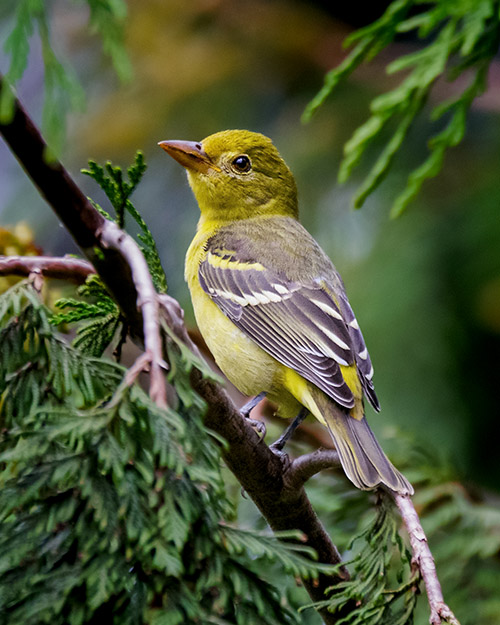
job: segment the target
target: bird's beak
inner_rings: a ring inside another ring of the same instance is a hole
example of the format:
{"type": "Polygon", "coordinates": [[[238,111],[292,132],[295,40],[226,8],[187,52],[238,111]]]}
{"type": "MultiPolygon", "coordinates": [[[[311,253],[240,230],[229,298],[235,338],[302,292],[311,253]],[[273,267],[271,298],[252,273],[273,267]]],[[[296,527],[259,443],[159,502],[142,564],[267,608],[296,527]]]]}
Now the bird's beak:
{"type": "Polygon", "coordinates": [[[201,144],[197,142],[183,141],[177,141],[162,141],[157,144],[168,153],[172,157],[183,166],[188,169],[205,174],[207,174],[210,170],[218,172],[222,170],[213,163],[203,149],[201,144]]]}

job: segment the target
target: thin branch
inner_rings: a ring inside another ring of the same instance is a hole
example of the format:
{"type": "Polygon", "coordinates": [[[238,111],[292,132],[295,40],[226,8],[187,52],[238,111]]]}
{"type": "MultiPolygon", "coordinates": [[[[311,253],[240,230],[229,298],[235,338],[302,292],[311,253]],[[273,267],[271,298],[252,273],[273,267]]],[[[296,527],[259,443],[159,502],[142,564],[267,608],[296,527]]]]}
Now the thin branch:
{"type": "MultiPolygon", "coordinates": [[[[119,229],[111,222],[104,222],[99,237],[102,244],[109,248],[121,251],[132,269],[132,276],[138,295],[138,305],[142,310],[144,322],[144,336],[145,354],[139,358],[129,372],[130,376],[129,385],[133,382],[140,372],[149,369],[150,373],[150,395],[157,404],[164,407],[166,403],[166,386],[162,370],[168,367],[163,358],[158,319],[159,310],[156,292],[152,283],[146,262],[143,255],[131,237],[119,229]]],[[[35,273],[47,277],[63,279],[81,283],[90,275],[96,273],[93,265],[87,261],[68,257],[59,258],[53,257],[26,257],[16,256],[6,257],[0,256],[0,275],[10,275],[29,276],[35,273]]]]}
{"type": "Polygon", "coordinates": [[[392,494],[408,532],[413,555],[412,560],[420,570],[425,586],[431,613],[429,621],[433,625],[440,625],[445,622],[454,625],[461,625],[444,600],[433,557],[429,547],[427,539],[412,501],[408,495],[392,494]]]}
{"type": "MultiPolygon", "coordinates": [[[[410,496],[399,495],[391,491],[390,493],[393,497],[408,533],[412,550],[412,561],[419,569],[425,586],[430,608],[430,625],[441,625],[446,622],[452,625],[461,625],[444,600],[433,557],[429,547],[427,539],[410,496]]],[[[317,472],[329,468],[337,468],[339,464],[339,457],[335,450],[321,448],[311,453],[305,454],[295,459],[290,465],[284,476],[289,488],[300,487],[317,472]]]]}
{"type": "MultiPolygon", "coordinates": [[[[80,190],[62,164],[53,158],[49,160],[47,147],[39,131],[16,98],[13,119],[8,123],[0,125],[0,131],[25,170],[71,234],[84,253],[94,266],[130,324],[133,334],[144,339],[146,353],[151,364],[150,379],[150,394],[153,400],[161,406],[166,406],[166,385],[162,370],[165,365],[162,356],[158,319],[158,304],[155,291],[144,257],[133,239],[99,214],[80,190]]],[[[5,86],[0,75],[0,92],[5,86]]]]}
{"type": "Polygon", "coordinates": [[[40,270],[44,277],[71,281],[80,284],[84,282],[88,276],[95,273],[93,265],[87,261],[70,257],[19,256],[0,256],[0,276],[14,275],[19,276],[28,276],[36,269],[40,270]]]}
{"type": "Polygon", "coordinates": [[[150,395],[153,401],[161,407],[165,407],[167,403],[166,383],[164,373],[168,366],[163,358],[162,343],[159,320],[159,302],[145,258],[135,241],[114,223],[110,221],[105,221],[98,234],[99,239],[105,248],[118,251],[127,261],[131,269],[132,277],[137,294],[137,304],[142,313],[145,354],[139,358],[141,367],[149,363],[150,375],[150,395]]]}
{"type": "Polygon", "coordinates": [[[285,479],[289,488],[300,488],[314,475],[325,469],[340,467],[340,461],[337,450],[331,449],[320,448],[315,451],[307,454],[302,455],[293,460],[285,475],[285,479]]]}
{"type": "MultiPolygon", "coordinates": [[[[284,483],[282,462],[265,444],[237,410],[225,391],[216,383],[204,377],[198,369],[192,369],[192,387],[207,403],[206,426],[216,432],[228,442],[222,453],[227,464],[247,493],[254,501],[273,530],[299,529],[306,537],[305,544],[315,550],[321,563],[336,564],[341,562],[340,554],[321,524],[310,503],[303,488],[291,489],[284,483]]],[[[114,234],[105,232],[106,246],[101,238],[105,221],[91,205],[59,162],[46,163],[46,146],[39,132],[20,105],[16,100],[15,115],[9,123],[0,126],[0,130],[20,162],[96,269],[122,311],[136,337],[145,336],[141,311],[137,306],[137,287],[122,246],[113,246],[114,234]]],[[[321,574],[317,580],[304,580],[304,585],[313,601],[323,601],[325,590],[348,578],[347,569],[341,568],[338,574],[321,574]]],[[[163,300],[162,309],[177,336],[192,348],[178,305],[174,306],[171,299],[163,300]]],[[[322,609],[320,613],[326,625],[334,625],[349,612],[351,606],[346,606],[346,610],[334,614],[322,609]]]]}

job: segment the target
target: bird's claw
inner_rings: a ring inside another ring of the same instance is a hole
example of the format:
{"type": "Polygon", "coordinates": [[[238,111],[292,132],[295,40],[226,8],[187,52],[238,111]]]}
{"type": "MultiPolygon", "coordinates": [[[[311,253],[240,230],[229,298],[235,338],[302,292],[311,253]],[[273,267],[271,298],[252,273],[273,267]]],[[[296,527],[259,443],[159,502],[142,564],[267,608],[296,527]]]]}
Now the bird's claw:
{"type": "Polygon", "coordinates": [[[284,443],[279,439],[269,446],[269,448],[275,456],[276,455],[280,459],[285,469],[289,467],[291,463],[290,458],[287,453],[283,451],[284,443]]]}
{"type": "Polygon", "coordinates": [[[252,398],[240,409],[240,413],[242,417],[246,419],[249,423],[256,431],[263,440],[266,434],[266,428],[265,424],[261,421],[250,418],[250,414],[254,407],[266,396],[266,392],[263,391],[256,396],[252,398]]]}
{"type": "Polygon", "coordinates": [[[240,413],[257,433],[262,439],[264,439],[267,431],[266,426],[264,422],[259,420],[253,419],[243,413],[240,413]]]}

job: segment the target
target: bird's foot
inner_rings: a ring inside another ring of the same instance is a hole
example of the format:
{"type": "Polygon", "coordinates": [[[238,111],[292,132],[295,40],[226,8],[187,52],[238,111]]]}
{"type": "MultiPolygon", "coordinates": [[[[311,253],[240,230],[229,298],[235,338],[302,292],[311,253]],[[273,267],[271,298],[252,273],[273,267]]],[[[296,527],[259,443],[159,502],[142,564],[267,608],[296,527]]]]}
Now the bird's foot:
{"type": "Polygon", "coordinates": [[[240,411],[241,416],[245,418],[249,423],[257,432],[261,436],[262,440],[266,434],[266,426],[264,422],[250,418],[250,414],[253,409],[266,396],[266,392],[261,392],[256,396],[249,400],[247,403],[243,405],[240,411]]]}
{"type": "Polygon", "coordinates": [[[262,439],[264,439],[267,431],[265,423],[261,421],[247,417],[246,416],[246,420],[262,439]]]}
{"type": "Polygon", "coordinates": [[[269,446],[269,448],[272,452],[275,455],[279,458],[283,466],[284,470],[287,470],[291,464],[291,460],[286,452],[282,450],[286,441],[281,443],[282,436],[277,441],[269,446]]]}
{"type": "Polygon", "coordinates": [[[286,436],[288,429],[284,434],[279,437],[275,442],[270,445],[269,446],[272,451],[277,455],[283,454],[286,455],[283,451],[284,448],[287,442],[289,437],[287,436],[286,436]]]}
{"type": "Polygon", "coordinates": [[[303,406],[297,416],[284,432],[274,443],[270,445],[271,450],[275,453],[282,452],[283,449],[288,441],[292,436],[297,428],[302,422],[308,414],[308,410],[303,406]]]}

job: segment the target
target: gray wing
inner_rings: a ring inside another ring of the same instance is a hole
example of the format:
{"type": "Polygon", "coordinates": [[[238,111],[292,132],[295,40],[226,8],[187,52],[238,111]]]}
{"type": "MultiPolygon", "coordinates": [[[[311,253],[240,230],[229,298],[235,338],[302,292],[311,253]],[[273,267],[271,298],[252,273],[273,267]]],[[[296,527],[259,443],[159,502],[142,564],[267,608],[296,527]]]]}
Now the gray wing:
{"type": "Polygon", "coordinates": [[[354,407],[354,396],[344,380],[339,365],[357,364],[363,387],[370,402],[378,409],[378,404],[371,380],[373,373],[364,342],[345,294],[341,292],[337,303],[329,291],[328,285],[322,280],[307,284],[291,281],[257,262],[239,258],[237,252],[223,250],[209,245],[206,258],[199,266],[199,277],[201,286],[228,318],[263,349],[281,363],[291,368],[318,387],[344,408],[354,407]]]}

